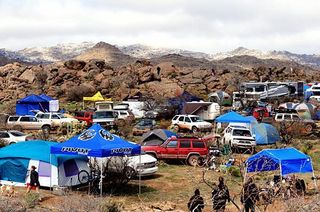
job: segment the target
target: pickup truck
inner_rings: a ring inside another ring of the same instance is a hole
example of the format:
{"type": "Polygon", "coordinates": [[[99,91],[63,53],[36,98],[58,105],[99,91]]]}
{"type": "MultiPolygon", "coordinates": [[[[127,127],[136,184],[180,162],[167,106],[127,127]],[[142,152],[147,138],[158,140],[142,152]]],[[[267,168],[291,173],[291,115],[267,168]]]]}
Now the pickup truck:
{"type": "Polygon", "coordinates": [[[28,130],[42,130],[46,133],[49,133],[52,128],[54,128],[51,123],[50,121],[40,120],[33,116],[9,116],[7,120],[7,127],[10,129],[19,130],[17,131],[28,130]]]}

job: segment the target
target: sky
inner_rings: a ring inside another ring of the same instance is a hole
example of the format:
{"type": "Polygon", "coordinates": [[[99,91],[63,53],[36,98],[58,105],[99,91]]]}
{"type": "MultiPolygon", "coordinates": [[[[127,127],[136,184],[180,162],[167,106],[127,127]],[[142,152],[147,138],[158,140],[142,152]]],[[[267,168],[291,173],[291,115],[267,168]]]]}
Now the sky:
{"type": "Polygon", "coordinates": [[[297,53],[320,54],[320,0],[306,0],[302,1],[290,0],[134,0],[0,0],[0,48],[15,50],[32,47],[51,46],[60,43],[77,43],[85,41],[96,42],[102,41],[113,44],[119,45],[142,44],[157,47],[175,48],[212,53],[228,51],[241,46],[252,49],[257,49],[265,51],[274,50],[285,50],[297,53]]]}

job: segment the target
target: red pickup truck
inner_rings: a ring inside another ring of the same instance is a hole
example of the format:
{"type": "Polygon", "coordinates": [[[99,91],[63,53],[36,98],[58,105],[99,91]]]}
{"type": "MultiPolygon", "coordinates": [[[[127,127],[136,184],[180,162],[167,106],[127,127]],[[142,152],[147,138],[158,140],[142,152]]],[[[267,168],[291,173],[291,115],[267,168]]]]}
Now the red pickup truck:
{"type": "Polygon", "coordinates": [[[73,117],[81,121],[85,121],[87,124],[87,126],[91,126],[93,122],[93,113],[95,112],[91,111],[79,111],[81,112],[76,112],[75,117],[73,117]]]}
{"type": "Polygon", "coordinates": [[[206,157],[208,153],[208,148],[206,140],[198,138],[192,137],[176,137],[174,136],[167,139],[162,145],[158,146],[142,146],[142,150],[158,159],[173,160],[187,160],[189,165],[196,166],[199,157],[206,157]]]}

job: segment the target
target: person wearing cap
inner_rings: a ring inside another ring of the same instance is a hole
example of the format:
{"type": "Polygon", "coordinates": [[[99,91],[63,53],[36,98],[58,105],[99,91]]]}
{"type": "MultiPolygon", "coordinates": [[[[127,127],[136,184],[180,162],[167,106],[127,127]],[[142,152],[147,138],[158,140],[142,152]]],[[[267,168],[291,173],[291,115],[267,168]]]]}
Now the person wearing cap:
{"type": "MultiPolygon", "coordinates": [[[[40,195],[39,187],[40,187],[39,179],[39,175],[37,171],[36,172],[36,168],[35,166],[31,166],[30,178],[30,182],[28,186],[27,187],[27,193],[29,193],[33,187],[34,188],[35,188],[37,193],[40,195]]],[[[41,201],[41,198],[40,199],[41,201]]]]}

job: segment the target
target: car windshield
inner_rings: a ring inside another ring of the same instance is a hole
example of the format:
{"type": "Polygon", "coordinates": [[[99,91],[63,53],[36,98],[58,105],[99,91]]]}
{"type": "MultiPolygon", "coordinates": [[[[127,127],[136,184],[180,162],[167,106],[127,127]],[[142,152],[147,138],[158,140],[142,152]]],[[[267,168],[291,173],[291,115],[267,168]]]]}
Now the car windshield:
{"type": "Polygon", "coordinates": [[[66,118],[63,114],[59,113],[58,116],[59,114],[60,118],[66,118]]]}
{"type": "Polygon", "coordinates": [[[233,136],[241,136],[250,137],[251,135],[250,131],[249,130],[235,129],[233,131],[233,136]]]}
{"type": "Polygon", "coordinates": [[[14,136],[18,137],[21,136],[25,136],[25,134],[21,132],[17,131],[10,131],[10,133],[14,136]]]}
{"type": "Polygon", "coordinates": [[[191,122],[202,122],[203,121],[200,117],[196,116],[192,117],[188,117],[193,121],[191,122]]]}
{"type": "Polygon", "coordinates": [[[115,117],[113,112],[111,111],[103,111],[99,112],[95,112],[93,116],[93,119],[97,119],[108,118],[113,118],[115,117]]]}

